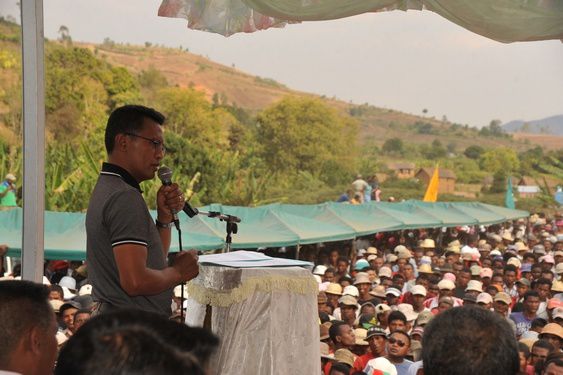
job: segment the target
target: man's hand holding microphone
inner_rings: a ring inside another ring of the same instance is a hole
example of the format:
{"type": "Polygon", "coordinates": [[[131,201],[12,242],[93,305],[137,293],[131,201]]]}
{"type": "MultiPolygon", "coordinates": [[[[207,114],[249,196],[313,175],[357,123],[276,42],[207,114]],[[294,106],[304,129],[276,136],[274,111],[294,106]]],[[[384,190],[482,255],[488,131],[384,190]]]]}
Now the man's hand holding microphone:
{"type": "MultiPolygon", "coordinates": [[[[178,184],[171,182],[172,171],[166,167],[161,167],[157,173],[163,184],[157,193],[157,220],[162,223],[174,223],[179,226],[177,214],[184,208],[185,202],[185,198],[178,184]]],[[[179,282],[185,282],[194,278],[199,274],[198,257],[196,250],[190,250],[177,252],[172,261],[171,266],[179,273],[179,282]]]]}

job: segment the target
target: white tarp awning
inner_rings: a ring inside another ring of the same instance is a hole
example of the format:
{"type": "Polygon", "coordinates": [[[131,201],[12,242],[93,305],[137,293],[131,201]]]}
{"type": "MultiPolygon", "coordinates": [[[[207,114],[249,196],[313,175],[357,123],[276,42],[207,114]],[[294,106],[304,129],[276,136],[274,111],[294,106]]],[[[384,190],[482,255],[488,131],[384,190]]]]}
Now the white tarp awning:
{"type": "Polygon", "coordinates": [[[563,1],[558,0],[380,0],[256,0],[162,0],[158,15],[166,17],[184,18],[188,20],[188,28],[218,33],[226,36],[242,32],[248,33],[273,27],[283,27],[287,23],[293,23],[337,19],[365,13],[398,10],[428,10],[436,13],[456,24],[473,32],[494,40],[507,43],[519,41],[531,41],[557,39],[563,39],[563,1]]]}

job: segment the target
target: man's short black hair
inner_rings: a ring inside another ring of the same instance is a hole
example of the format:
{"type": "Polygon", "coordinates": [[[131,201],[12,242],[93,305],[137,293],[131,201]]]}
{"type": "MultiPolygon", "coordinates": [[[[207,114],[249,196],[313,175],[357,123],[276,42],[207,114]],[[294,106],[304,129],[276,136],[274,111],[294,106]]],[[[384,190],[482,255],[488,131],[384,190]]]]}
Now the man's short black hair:
{"type": "Polygon", "coordinates": [[[547,326],[547,322],[545,319],[541,318],[536,318],[532,320],[530,329],[532,330],[535,328],[543,328],[546,324],[547,326]]]}
{"type": "Polygon", "coordinates": [[[388,319],[388,324],[396,320],[400,320],[404,322],[404,324],[407,324],[407,319],[405,315],[400,311],[396,310],[397,311],[392,311],[389,315],[387,321],[388,319]]]}
{"type": "Polygon", "coordinates": [[[62,287],[60,285],[56,284],[51,284],[53,285],[48,286],[49,291],[52,292],[57,292],[60,294],[61,298],[64,298],[64,291],[62,287]]]}
{"type": "Polygon", "coordinates": [[[5,364],[16,347],[20,339],[30,330],[35,327],[39,327],[45,331],[49,330],[54,317],[52,307],[48,301],[49,289],[44,285],[22,280],[11,280],[9,281],[0,281],[0,365],[5,364]]]}
{"type": "Polygon", "coordinates": [[[538,279],[537,279],[534,284],[534,288],[535,288],[540,285],[549,285],[551,289],[552,282],[547,278],[542,277],[538,279]]]}
{"type": "Polygon", "coordinates": [[[138,373],[160,375],[187,373],[197,375],[202,374],[218,344],[218,338],[206,329],[187,326],[168,319],[158,314],[137,310],[128,309],[95,316],[83,325],[69,340],[61,350],[54,374],[107,374],[138,373]]]}
{"type": "Polygon", "coordinates": [[[519,358],[516,339],[513,332],[506,319],[490,311],[475,306],[466,306],[450,309],[436,316],[425,328],[422,343],[422,357],[425,374],[440,375],[448,375],[452,374],[463,375],[484,374],[507,375],[515,375],[519,369],[519,358]]]}
{"type": "Polygon", "coordinates": [[[140,105],[125,105],[114,110],[109,117],[105,132],[105,145],[108,155],[112,153],[114,148],[116,135],[129,132],[135,133],[141,130],[144,124],[145,119],[150,119],[163,126],[165,120],[165,116],[159,112],[151,108],[140,105]]]}
{"type": "Polygon", "coordinates": [[[539,296],[538,292],[533,290],[529,290],[524,294],[523,301],[525,301],[530,297],[534,297],[539,298],[539,296]]]}
{"type": "Polygon", "coordinates": [[[342,362],[337,362],[332,365],[329,374],[330,375],[337,372],[345,374],[349,374],[351,369],[351,366],[342,362]]]}
{"type": "Polygon", "coordinates": [[[343,321],[333,321],[331,326],[329,329],[329,334],[330,338],[333,343],[337,343],[336,337],[341,335],[340,334],[340,328],[345,325],[349,325],[343,321]]]}
{"type": "Polygon", "coordinates": [[[540,339],[536,341],[535,341],[532,346],[532,351],[534,348],[538,348],[547,349],[549,353],[553,352],[555,349],[554,347],[548,340],[544,339],[540,339]]]}
{"type": "Polygon", "coordinates": [[[349,262],[348,258],[347,258],[343,256],[339,256],[337,260],[337,263],[344,262],[348,264],[349,264],[349,262]]]}
{"type": "Polygon", "coordinates": [[[516,266],[512,264],[508,264],[504,266],[504,273],[506,274],[507,270],[508,271],[512,272],[517,273],[518,270],[516,266]]]}

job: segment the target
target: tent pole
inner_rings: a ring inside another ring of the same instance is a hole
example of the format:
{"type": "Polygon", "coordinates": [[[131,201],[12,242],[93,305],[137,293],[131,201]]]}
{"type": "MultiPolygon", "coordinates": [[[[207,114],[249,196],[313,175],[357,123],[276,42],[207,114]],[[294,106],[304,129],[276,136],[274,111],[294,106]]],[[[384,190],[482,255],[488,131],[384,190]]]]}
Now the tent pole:
{"type": "Polygon", "coordinates": [[[298,260],[299,260],[300,252],[301,247],[300,246],[298,243],[296,246],[296,255],[295,259],[298,260]]]}
{"type": "Polygon", "coordinates": [[[351,242],[351,246],[349,255],[350,263],[350,273],[352,271],[356,261],[356,257],[357,253],[356,248],[356,239],[352,239],[351,242]]]}
{"type": "Polygon", "coordinates": [[[22,279],[38,282],[42,282],[44,251],[44,203],[45,175],[44,167],[45,157],[45,113],[44,80],[44,36],[43,13],[43,0],[21,0],[22,48],[23,82],[23,202],[22,279]]]}

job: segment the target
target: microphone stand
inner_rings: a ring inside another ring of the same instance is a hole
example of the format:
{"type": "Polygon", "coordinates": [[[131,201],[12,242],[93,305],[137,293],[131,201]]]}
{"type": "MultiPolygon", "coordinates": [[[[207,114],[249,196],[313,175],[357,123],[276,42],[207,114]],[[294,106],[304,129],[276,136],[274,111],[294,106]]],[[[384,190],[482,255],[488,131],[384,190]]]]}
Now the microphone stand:
{"type": "Polygon", "coordinates": [[[238,230],[238,227],[237,223],[241,222],[241,219],[233,215],[223,214],[217,211],[203,212],[205,211],[198,211],[198,213],[211,218],[219,218],[220,221],[226,222],[226,241],[225,252],[230,252],[232,248],[232,234],[237,234],[238,230]]]}

